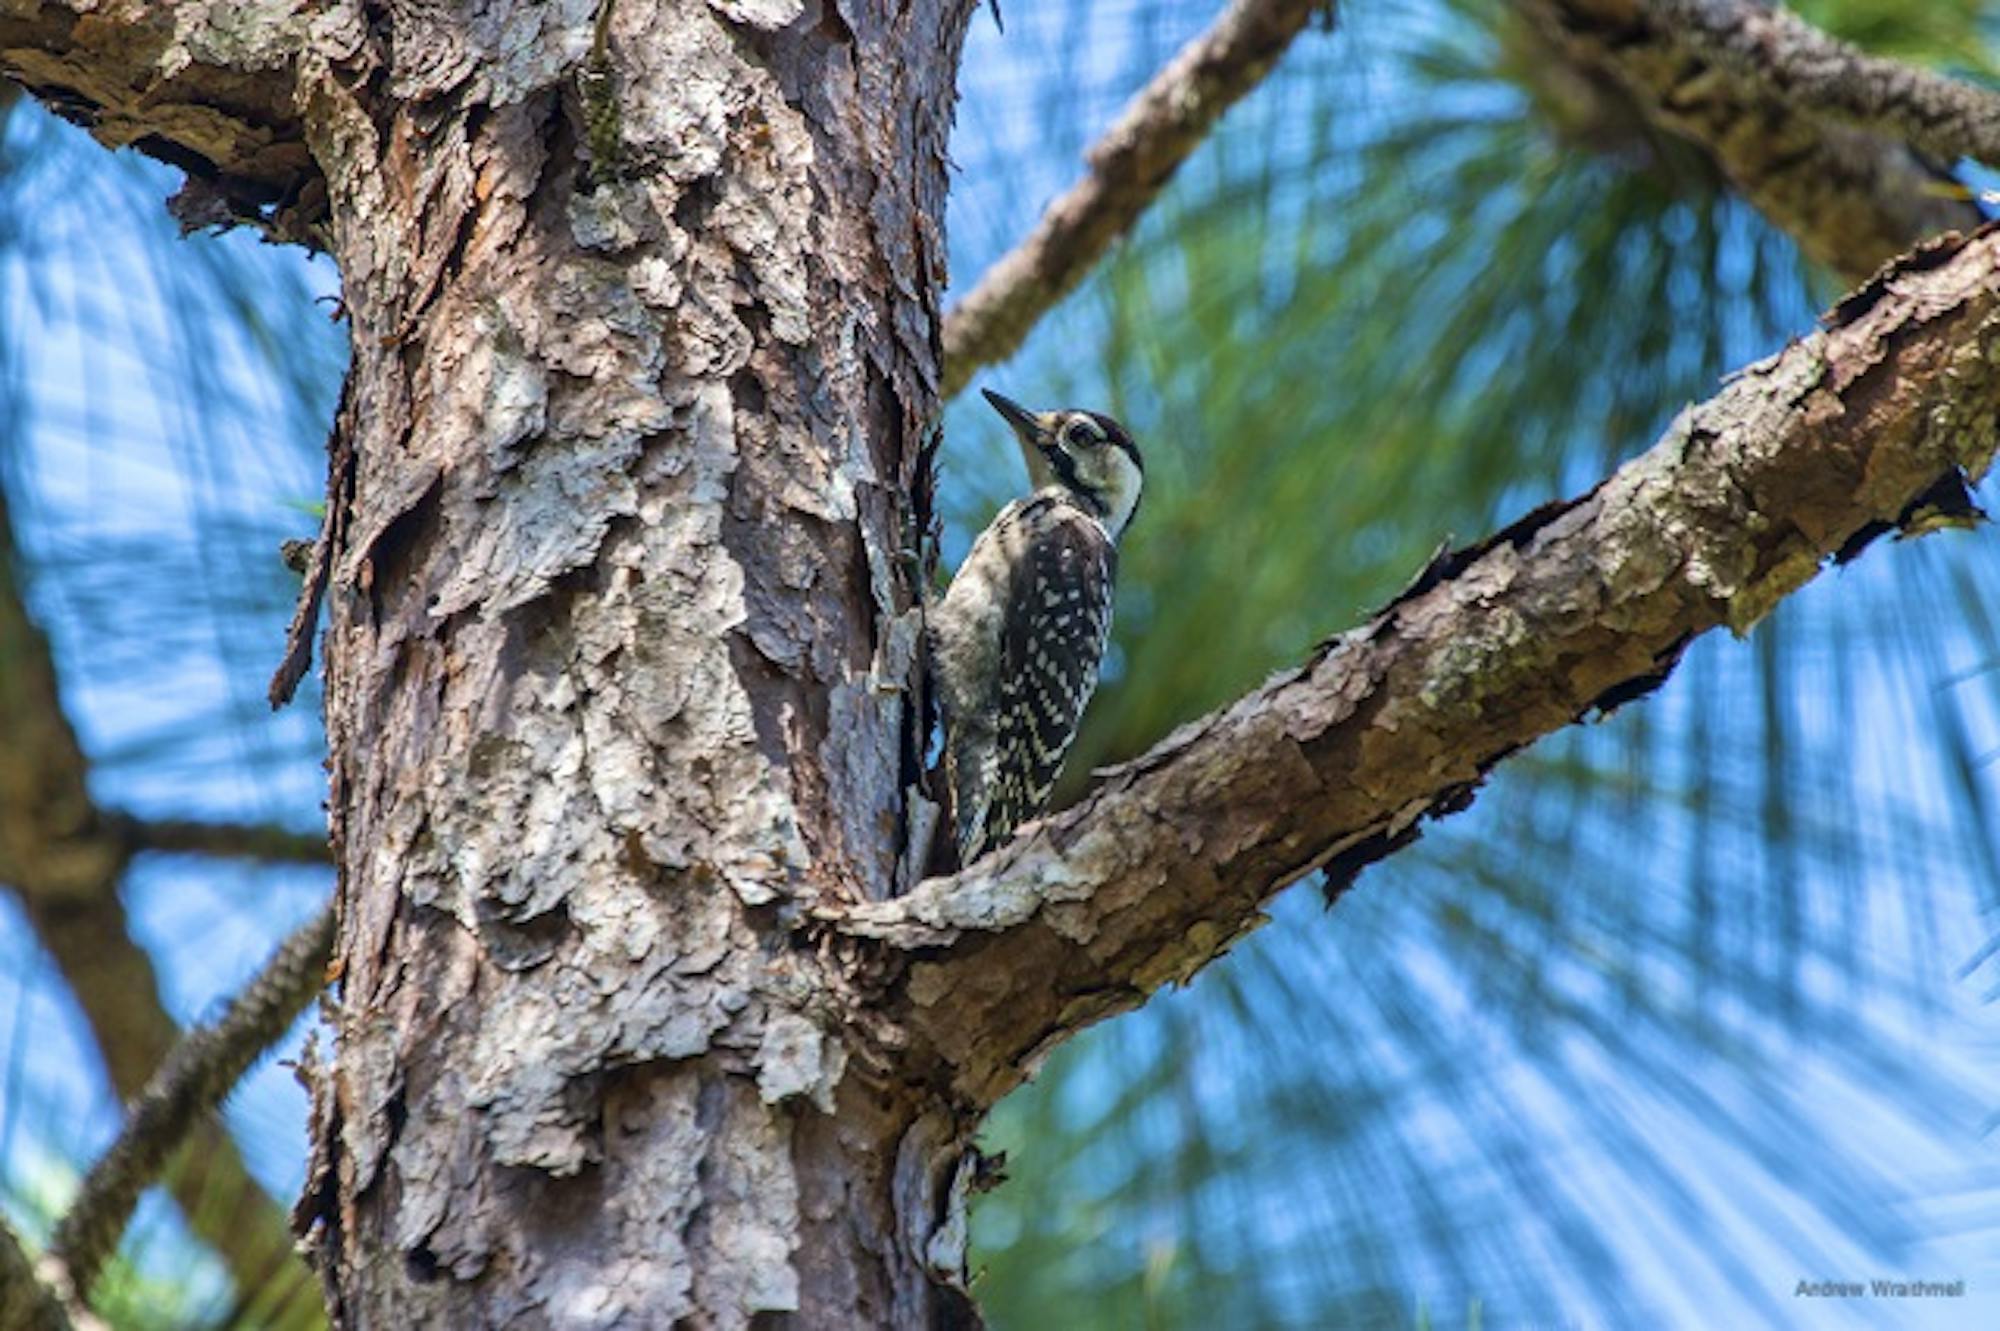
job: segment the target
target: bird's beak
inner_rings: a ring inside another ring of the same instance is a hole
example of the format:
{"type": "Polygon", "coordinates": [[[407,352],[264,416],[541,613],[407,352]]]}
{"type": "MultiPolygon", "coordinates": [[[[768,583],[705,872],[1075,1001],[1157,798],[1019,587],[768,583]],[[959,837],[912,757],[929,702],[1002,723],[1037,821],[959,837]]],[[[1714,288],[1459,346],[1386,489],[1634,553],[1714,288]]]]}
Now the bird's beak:
{"type": "Polygon", "coordinates": [[[982,394],[993,408],[1007,421],[1023,442],[1044,450],[1049,446],[1045,424],[1042,415],[1030,411],[1006,396],[988,389],[982,389],[982,394]]]}

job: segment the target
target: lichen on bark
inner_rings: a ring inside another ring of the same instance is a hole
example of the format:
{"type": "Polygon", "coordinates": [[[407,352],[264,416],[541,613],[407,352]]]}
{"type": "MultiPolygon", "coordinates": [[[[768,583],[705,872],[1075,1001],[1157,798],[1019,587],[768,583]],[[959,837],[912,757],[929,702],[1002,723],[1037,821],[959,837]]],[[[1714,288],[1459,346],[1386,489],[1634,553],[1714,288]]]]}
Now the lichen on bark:
{"type": "MultiPolygon", "coordinates": [[[[1781,597],[1883,532],[1965,519],[1965,482],[1988,466],[1999,399],[2000,241],[1990,233],[1921,250],[1833,310],[1823,330],[1735,379],[1592,493],[1542,507],[1469,551],[1443,551],[1398,600],[1240,702],[1184,729],[991,857],[906,895],[921,784],[920,617],[905,559],[941,375],[936,312],[951,79],[971,0],[498,0],[470,11],[414,0],[315,6],[15,6],[0,17],[0,59],[113,142],[158,113],[148,150],[186,166],[224,213],[326,246],[340,262],[355,356],[333,443],[325,575],[332,827],[342,881],[333,1053],[313,1066],[315,1152],[301,1213],[341,1322],[400,1325],[950,1325],[973,1317],[964,1295],[964,1199],[982,1172],[969,1140],[984,1111],[1076,1030],[1186,979],[1258,923],[1271,893],[1318,869],[1337,887],[1469,800],[1492,765],[1542,733],[1629,702],[1664,680],[1695,633],[1752,626],[1781,597]]],[[[1626,75],[1722,136],[1763,107],[1754,90],[1705,80],[1660,33],[1626,75]]],[[[1934,216],[1881,186],[1926,174],[1888,144],[1889,171],[1830,176],[1866,214],[1843,264],[1934,216]]],[[[1635,0],[1564,0],[1568,38],[1598,40],[1635,0]]]]}
{"type": "Polygon", "coordinates": [[[1537,737],[1629,702],[1663,683],[1692,637],[1718,627],[1746,633],[1779,601],[1880,533],[1964,523],[1973,513],[1965,487],[1992,465],[2000,416],[2000,229],[1946,236],[1891,265],[1825,315],[1820,328],[1728,380],[1713,398],[1680,414],[1655,446],[1582,497],[1547,504],[1468,551],[1444,551],[1398,600],[1235,704],[1181,728],[1140,759],[1108,773],[1078,806],[1031,826],[1000,852],[895,901],[827,907],[829,929],[880,946],[881,1006],[910,1053],[972,1105],[988,1105],[1029,1075],[1042,1054],[1087,1024],[1136,1006],[1163,983],[1184,981],[1257,924],[1272,894],[1318,869],[1337,895],[1362,867],[1412,841],[1425,821],[1463,809],[1493,766],[1537,737]]]}
{"type": "Polygon", "coordinates": [[[594,3],[493,5],[475,24],[423,10],[391,33],[329,23],[300,80],[355,335],[354,492],[329,586],[328,717],[343,905],[336,1050],[316,1100],[319,1148],[306,1212],[343,1316],[738,1326],[793,1311],[824,1325],[953,1296],[900,1236],[936,1225],[889,1214],[898,1142],[935,1106],[904,1089],[857,1116],[855,1033],[838,1021],[841,985],[797,925],[808,906],[888,895],[896,872],[915,607],[895,552],[914,454],[938,376],[933,327],[939,256],[908,239],[941,210],[951,63],[966,5],[738,5],[618,0],[599,67],[617,94],[617,171],[590,171],[591,131],[574,84],[590,56],[594,3]],[[819,1176],[844,1179],[842,1205],[808,1216],[819,1176]],[[801,1251],[812,1224],[844,1228],[847,1238],[801,1251]],[[849,1110],[839,1134],[808,1129],[838,1106],[849,1110]],[[865,1227],[845,1214],[866,1194],[876,1212],[865,1227]],[[552,1259],[585,1248],[595,1269],[552,1259]]]}
{"type": "MultiPolygon", "coordinates": [[[[1948,230],[1979,226],[1982,214],[1947,174],[1894,134],[1854,124],[1828,122],[1788,103],[1776,85],[1715,60],[1698,35],[1672,22],[1649,0],[1513,0],[1513,6],[1550,49],[1546,55],[1570,69],[1524,70],[1531,81],[1553,81],[1572,71],[1611,82],[1645,120],[1696,145],[1726,180],[1815,260],[1855,281],[1918,242],[1948,230]]],[[[1597,93],[1585,92],[1587,102],[1602,103],[1597,93]]]]}

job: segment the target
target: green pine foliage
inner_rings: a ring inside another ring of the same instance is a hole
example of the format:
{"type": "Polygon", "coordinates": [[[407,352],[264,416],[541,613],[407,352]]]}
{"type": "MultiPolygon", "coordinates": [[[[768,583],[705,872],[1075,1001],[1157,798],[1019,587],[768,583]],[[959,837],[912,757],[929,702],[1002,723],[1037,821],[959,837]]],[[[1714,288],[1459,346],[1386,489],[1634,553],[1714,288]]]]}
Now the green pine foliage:
{"type": "MultiPolygon", "coordinates": [[[[1925,1253],[1939,1231],[1890,1136],[1847,1137],[1796,1077],[1799,1062],[1945,1161],[1992,1163],[1975,1133],[1993,1095],[1962,1058],[1927,1057],[1900,1026],[1908,1012],[1952,1013],[1995,889],[1991,598],[1979,589],[1991,536],[1883,550],[1784,607],[1745,644],[1704,641],[1658,698],[1515,758],[1466,813],[1364,878],[1328,915],[1307,885],[1279,904],[1278,921],[1196,982],[1066,1049],[996,1117],[988,1146],[1008,1150],[1013,1181],[976,1213],[981,1295],[996,1324],[1128,1327],[1659,1324],[1662,1267],[1727,1292],[1729,1307],[1783,1321],[1793,1272],[1925,1253]]],[[[1466,3],[1345,4],[1338,35],[1306,41],[1188,168],[1115,259],[993,380],[1039,400],[1106,404],[1148,447],[1147,505],[1125,546],[1112,675],[1092,707],[1064,791],[1259,681],[1390,597],[1442,539],[1471,540],[1545,499],[1580,491],[1651,442],[1680,407],[1803,328],[1839,289],[1718,181],[1699,153],[1632,118],[1578,125],[1548,86],[1547,58],[1504,6],[1466,3]]],[[[1981,74],[1994,58],[1980,6],[1820,5],[1809,16],[1875,48],[1981,74]]],[[[993,482],[954,515],[968,529],[1015,478],[999,448],[968,469],[993,482]]],[[[954,410],[951,446],[996,434],[976,406],[954,410]]],[[[1008,40],[1060,40],[1056,20],[1008,40]]]]}
{"type": "MultiPolygon", "coordinates": [[[[1993,829],[2000,695],[1990,532],[1880,549],[1784,606],[1745,643],[1703,641],[1660,696],[1512,759],[1468,811],[1368,873],[1330,912],[1306,884],[1275,905],[1276,922],[1196,981],[1060,1050],[990,1125],[1012,1180],[975,1208],[977,1294],[1000,1329],[1705,1324],[1689,1308],[1782,1325],[1796,1313],[1790,1281],[1991,1248],[1994,1151],[1977,1133],[2000,1092],[1978,1065],[2000,865],[1993,829]]],[[[1442,539],[1471,540],[1540,501],[1590,486],[1726,373],[1804,329],[1837,288],[1720,183],[1698,152],[1600,104],[1586,119],[1500,0],[1346,0],[1333,34],[1307,36],[1190,164],[1113,258],[988,381],[1031,403],[1102,406],[1130,424],[1148,451],[1148,500],[1124,552],[1115,650],[1062,794],[1285,665],[1391,596],[1442,539]]],[[[273,722],[261,699],[295,586],[276,547],[311,530],[343,334],[310,299],[333,285],[328,267],[232,238],[179,242],[158,208],[172,174],[118,159],[28,109],[12,115],[0,157],[0,474],[71,702],[108,798],[165,812],[313,823],[322,778],[310,697],[273,722]]],[[[1118,106],[1215,8],[1172,0],[1009,6],[1004,38],[978,19],[958,133],[951,233],[961,289],[1029,224],[1118,106]]],[[[49,1157],[86,1161],[114,1114],[106,1088],[43,1077],[51,1041],[82,1051],[63,985],[8,913],[0,969],[0,1199],[27,1230],[46,1208],[49,1157]]],[[[323,878],[252,869],[188,876],[142,864],[126,897],[181,1020],[219,990],[215,957],[265,954],[323,878]]],[[[133,1239],[110,1283],[114,1326],[259,1323],[283,1291],[228,1290],[183,1228],[161,1220],[133,1239]]],[[[2000,8],[1973,0],[1824,0],[1797,8],[1850,40],[1977,78],[2000,77],[2000,8]]],[[[1020,482],[1001,426],[971,394],[947,414],[947,558],[1020,482]]],[[[304,1153],[297,1094],[270,1068],[231,1107],[251,1163],[280,1195],[296,1184],[304,1153]]]]}

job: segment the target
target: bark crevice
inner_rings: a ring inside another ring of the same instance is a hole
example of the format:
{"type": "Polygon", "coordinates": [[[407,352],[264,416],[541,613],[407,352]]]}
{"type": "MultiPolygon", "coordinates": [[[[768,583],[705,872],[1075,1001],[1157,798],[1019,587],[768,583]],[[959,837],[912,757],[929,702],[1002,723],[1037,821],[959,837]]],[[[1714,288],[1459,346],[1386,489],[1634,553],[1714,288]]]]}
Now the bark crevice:
{"type": "Polygon", "coordinates": [[[2000,230],[1946,237],[1889,267],[1827,314],[1821,329],[1731,378],[1711,400],[1682,414],[1659,443],[1583,497],[1547,505],[1467,551],[1443,551],[1390,606],[1239,702],[1184,727],[1140,759],[1110,771],[1078,806],[1031,826],[998,853],[895,901],[822,910],[821,923],[843,936],[887,946],[876,970],[895,1037],[919,1059],[930,1058],[964,1104],[986,1107],[1032,1072],[1036,1059],[1085,1024],[1136,1006],[1166,982],[1182,982],[1262,921],[1262,903],[1307,872],[1323,869],[1335,895],[1364,866],[1412,841],[1425,821],[1464,809],[1495,764],[1543,734],[1657,689],[1696,635],[1721,626],[1741,634],[1866,535],[1890,528],[1917,533],[1976,519],[1965,485],[1991,465],[2000,399],[2000,230]]]}
{"type": "MultiPolygon", "coordinates": [[[[925,719],[917,591],[936,395],[954,376],[936,330],[950,83],[971,0],[634,0],[487,5],[474,19],[428,4],[251,5],[237,34],[220,2],[118,8],[109,46],[66,4],[0,19],[0,60],[105,137],[187,162],[201,208],[323,243],[340,261],[355,347],[314,590],[325,587],[332,815],[341,882],[336,1056],[314,1071],[315,1156],[303,1210],[339,1318],[363,1324],[948,1325],[974,1320],[964,1293],[964,1201],[984,1170],[969,1142],[983,1112],[1064,1038],[1195,972],[1258,923],[1270,892],[1319,868],[1337,885],[1471,799],[1491,766],[1537,736],[1657,688],[1696,633],[1744,629],[1866,534],[1967,516],[1945,477],[1985,471],[1995,415],[1996,238],[1949,242],[1897,265],[1802,343],[1747,372],[1602,486],[1435,561],[1391,607],[1244,700],[1182,731],[989,859],[906,895],[925,719]]],[[[1855,271],[1965,213],[1905,145],[1820,126],[1692,55],[1628,0],[1522,0],[1565,54],[1608,71],[1832,264],[1855,271]]],[[[1236,64],[1160,83],[1152,128],[1093,160],[1120,184],[1056,232],[1103,246],[1318,6],[1241,1],[1236,64]]],[[[1047,245],[997,348],[1082,271],[1047,245]]]]}
{"type": "Polygon", "coordinates": [[[343,902],[336,1058],[318,1073],[312,1233],[344,1317],[667,1325],[856,1324],[861,1304],[931,1322],[952,1288],[909,1252],[886,1162],[930,1101],[919,1087],[853,1074],[844,980],[795,928],[804,907],[891,893],[915,649],[914,582],[896,558],[904,482],[937,382],[934,258],[908,242],[942,209],[951,68],[968,4],[849,4],[831,29],[794,4],[619,0],[595,42],[591,22],[498,61],[481,34],[399,30],[304,78],[355,335],[347,511],[330,516],[328,715],[343,902]],[[586,74],[596,99],[581,126],[549,115],[586,74]],[[811,1220],[803,1207],[838,1182],[843,1204],[811,1220]]]}
{"type": "Polygon", "coordinates": [[[1671,17],[1682,0],[1514,0],[1514,7],[1560,61],[1548,66],[1538,54],[1523,74],[1531,85],[1541,84],[1559,123],[1570,118],[1586,143],[1631,112],[1697,146],[1735,188],[1811,257],[1851,280],[1859,280],[1928,236],[1978,227],[1984,219],[1961,186],[1898,135],[1875,126],[1828,121],[1790,102],[1769,76],[1721,59],[1712,41],[1671,17]],[[1618,90],[1631,103],[1628,108],[1607,106],[1607,86],[1559,87],[1564,66],[1618,90]]]}

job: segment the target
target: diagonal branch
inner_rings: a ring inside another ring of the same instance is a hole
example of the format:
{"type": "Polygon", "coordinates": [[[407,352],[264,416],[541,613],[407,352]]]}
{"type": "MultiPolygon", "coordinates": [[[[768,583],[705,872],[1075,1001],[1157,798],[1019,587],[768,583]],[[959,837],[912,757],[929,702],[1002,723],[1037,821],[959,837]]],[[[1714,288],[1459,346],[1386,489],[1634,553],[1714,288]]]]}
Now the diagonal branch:
{"type": "MultiPolygon", "coordinates": [[[[49,643],[31,618],[19,589],[5,489],[0,489],[0,737],[0,881],[17,892],[31,926],[55,962],[91,1029],[115,1091],[123,1099],[136,1094],[178,1036],[176,1025],[162,1004],[151,958],[129,935],[119,887],[134,847],[122,816],[99,809],[90,795],[88,762],[64,713],[49,643]]],[[[274,1306],[270,1325],[306,1326],[320,1323],[312,1281],[293,1253],[287,1217],[250,1176],[232,1139],[215,1124],[203,1124],[197,1143],[171,1170],[170,1187],[195,1232],[218,1251],[241,1290],[266,1292],[286,1303],[282,1318],[274,1306]]]]}
{"type": "Polygon", "coordinates": [[[1681,0],[1514,0],[1514,5],[1568,67],[1610,80],[1652,122],[1703,149],[1733,186],[1813,258],[1853,281],[1930,235],[1978,226],[1983,218],[1953,179],[1918,155],[1899,134],[1827,121],[1788,98],[1785,79],[1768,68],[1748,69],[1674,14],[1681,0]]]}
{"type": "Polygon", "coordinates": [[[1020,1081],[1043,1052],[1092,1021],[1136,1006],[1163,983],[1184,980],[1256,925],[1275,891],[1319,868],[1335,894],[1364,866],[1415,839],[1421,821],[1463,809],[1493,765],[1539,737],[1643,695],[1665,679],[1692,638],[1722,625],[1744,633],[1782,598],[1888,529],[1925,530],[1974,513],[1964,483],[1990,466],[2000,414],[2000,231],[1952,236],[1899,262],[1831,311],[1820,330],[1733,378],[1708,402],[1683,412],[1658,444],[1581,498],[1545,506],[1471,550],[1443,555],[1390,607],[1237,703],[1175,733],[1140,760],[1112,772],[1079,806],[1041,822],[954,878],[929,880],[905,898],[850,907],[831,919],[837,931],[886,946],[887,1009],[967,1104],[984,1107],[1020,1081]]]}
{"type": "Polygon", "coordinates": [[[946,315],[943,326],[944,368],[942,395],[947,400],[962,389],[976,370],[1012,355],[1036,322],[1081,281],[1119,237],[1126,233],[1225,112],[1256,87],[1316,13],[1333,13],[1331,0],[1234,0],[1219,18],[1154,76],[1086,155],[1087,175],[1049,205],[1029,236],[985,272],[976,285],[946,315]]]}
{"type": "Polygon", "coordinates": [[[1818,30],[1788,10],[1742,0],[1648,0],[1652,11],[1683,35],[1695,49],[1740,76],[1756,78],[1794,107],[1896,137],[1946,163],[1965,156],[2000,165],[2000,94],[1896,60],[1874,56],[1818,30]]]}
{"type": "Polygon", "coordinates": [[[277,1041],[322,986],[332,940],[333,913],[330,907],[294,932],[216,1025],[188,1032],[131,1106],[123,1132],[84,1180],[79,1194],[51,1237],[50,1255],[62,1265],[78,1294],[86,1296],[127,1225],[139,1196],[205,1115],[219,1106],[255,1059],[277,1041]]]}
{"type": "MultiPolygon", "coordinates": [[[[1977,227],[1983,218],[1951,179],[1911,150],[2000,161],[2000,101],[1993,93],[1839,43],[1787,13],[1735,0],[1515,0],[1569,63],[1611,76],[1650,118],[1704,149],[1738,189],[1815,258],[1856,281],[1915,243],[1947,230],[1977,227]]],[[[1333,11],[1325,0],[1238,0],[1155,76],[1086,155],[1087,175],[1049,205],[1029,235],[987,270],[944,319],[944,399],[957,395],[978,369],[1012,355],[1047,311],[1072,291],[1139,218],[1228,108],[1256,87],[1316,11],[1333,11]]]]}

